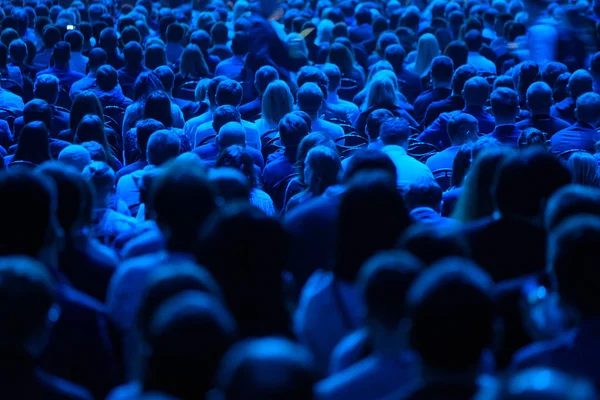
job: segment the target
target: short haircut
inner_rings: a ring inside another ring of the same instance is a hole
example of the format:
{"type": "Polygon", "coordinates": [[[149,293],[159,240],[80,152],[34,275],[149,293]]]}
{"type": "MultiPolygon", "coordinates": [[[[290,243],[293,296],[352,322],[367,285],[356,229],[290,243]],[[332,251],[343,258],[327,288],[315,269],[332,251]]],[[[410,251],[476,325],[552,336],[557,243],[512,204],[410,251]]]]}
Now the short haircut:
{"type": "Polygon", "coordinates": [[[165,126],[160,122],[154,119],[150,118],[139,120],[136,124],[137,149],[145,156],[149,138],[154,133],[159,130],[165,129],[165,126]]]}
{"type": "Polygon", "coordinates": [[[34,93],[35,97],[44,100],[50,104],[55,104],[58,98],[59,90],[59,81],[57,77],[53,75],[48,74],[45,74],[37,76],[34,86],[34,93]]]}
{"type": "Polygon", "coordinates": [[[541,72],[541,79],[546,83],[552,88],[553,88],[559,75],[564,74],[562,73],[568,72],[567,66],[562,63],[553,61],[546,64],[543,68],[541,72]]]}
{"type": "Polygon", "coordinates": [[[214,44],[226,44],[228,40],[228,28],[226,24],[222,22],[216,22],[212,27],[210,33],[214,44]]]}
{"type": "Polygon", "coordinates": [[[482,34],[479,30],[471,29],[465,35],[464,39],[468,49],[473,52],[478,52],[481,48],[483,43],[483,39],[482,34]]]}
{"type": "Polygon", "coordinates": [[[228,79],[218,84],[215,96],[215,100],[216,104],[220,106],[225,105],[231,105],[237,107],[241,104],[243,95],[242,87],[240,83],[230,79],[228,79]]]}
{"type": "Polygon", "coordinates": [[[478,120],[470,114],[464,113],[454,113],[448,121],[447,128],[448,135],[453,145],[461,145],[467,142],[470,138],[479,132],[478,120]]]}
{"type": "Polygon", "coordinates": [[[98,70],[96,76],[96,82],[99,89],[105,92],[108,92],[114,89],[118,84],[118,75],[116,70],[110,65],[102,65],[98,70]]]}
{"type": "Polygon", "coordinates": [[[449,257],[470,257],[468,246],[462,237],[439,229],[435,225],[415,224],[408,228],[401,237],[398,244],[400,248],[409,252],[420,259],[425,265],[429,266],[439,261],[449,257]]]}
{"type": "Polygon", "coordinates": [[[175,75],[170,67],[164,65],[156,68],[154,72],[158,77],[163,85],[165,91],[169,93],[172,91],[174,85],[175,75]]]}
{"type": "Polygon", "coordinates": [[[492,346],[495,336],[496,305],[492,296],[493,282],[489,275],[467,259],[451,258],[433,264],[420,275],[410,289],[407,298],[408,315],[411,321],[410,340],[411,345],[427,367],[443,370],[468,370],[479,365],[483,352],[492,346]]]}
{"type": "Polygon", "coordinates": [[[56,63],[68,63],[71,57],[71,45],[67,42],[61,41],[54,45],[52,55],[52,57],[56,63]]]}
{"type": "Polygon", "coordinates": [[[241,116],[239,111],[234,107],[230,105],[225,105],[217,108],[213,114],[213,121],[212,126],[216,133],[218,134],[221,128],[226,124],[230,122],[236,122],[241,123],[241,116]]]}
{"type": "Polygon", "coordinates": [[[492,189],[497,209],[506,216],[537,217],[543,212],[542,205],[561,187],[567,185],[571,182],[571,175],[567,168],[553,155],[542,149],[531,148],[523,151],[517,156],[508,158],[500,167],[497,173],[494,188],[492,189]]]}
{"type": "Polygon", "coordinates": [[[366,123],[365,130],[369,137],[369,140],[372,142],[376,141],[380,135],[380,131],[381,127],[385,121],[395,118],[395,115],[390,111],[386,109],[377,109],[370,113],[367,119],[366,123]]]}
{"type": "Polygon", "coordinates": [[[518,112],[519,108],[518,94],[513,90],[506,88],[498,88],[492,92],[491,97],[491,105],[495,116],[500,117],[516,117],[518,112]]]}
{"type": "Polygon", "coordinates": [[[457,94],[461,93],[466,82],[470,79],[477,76],[477,69],[472,66],[467,64],[459,67],[454,71],[452,79],[452,88],[453,92],[457,94]]]}
{"type": "Polygon", "coordinates": [[[367,260],[359,272],[358,283],[363,301],[366,306],[369,319],[373,319],[383,324],[390,329],[397,329],[398,325],[405,316],[405,298],[412,284],[424,267],[421,261],[411,254],[404,251],[390,250],[375,255],[367,260]]]}
{"type": "Polygon", "coordinates": [[[167,28],[166,32],[166,36],[167,42],[176,43],[178,43],[182,41],[185,34],[185,31],[182,25],[178,23],[171,23],[167,28]]]}
{"type": "Polygon", "coordinates": [[[385,51],[385,58],[393,67],[396,72],[402,71],[406,55],[406,52],[403,47],[399,44],[394,44],[387,47],[385,51]]]}
{"type": "Polygon", "coordinates": [[[514,79],[510,76],[504,75],[500,75],[494,80],[493,89],[494,90],[498,89],[499,88],[507,88],[512,90],[516,90],[516,85],[514,79]]]}
{"type": "Polygon", "coordinates": [[[242,56],[247,54],[249,50],[250,44],[250,39],[249,35],[245,32],[236,32],[232,40],[231,49],[234,55],[242,56]]]}
{"type": "Polygon", "coordinates": [[[319,111],[322,106],[325,99],[322,89],[315,83],[309,82],[302,85],[299,89],[297,95],[297,102],[299,109],[308,113],[313,114],[319,111]]]}
{"type": "Polygon", "coordinates": [[[49,130],[52,123],[53,113],[51,106],[45,101],[41,99],[34,99],[24,105],[23,115],[23,119],[24,125],[35,121],[39,121],[43,123],[49,130]]]}
{"type": "Polygon", "coordinates": [[[578,121],[582,121],[595,125],[600,118],[600,95],[593,92],[589,92],[581,95],[577,98],[576,105],[576,113],[578,121]]]}
{"type": "Polygon", "coordinates": [[[593,90],[593,79],[591,75],[588,71],[582,69],[578,69],[572,74],[569,79],[567,88],[570,96],[574,99],[578,98],[585,93],[592,92],[593,90]]]}
{"type": "Polygon", "coordinates": [[[454,65],[452,59],[446,56],[437,56],[432,60],[431,65],[431,76],[438,81],[443,82],[451,82],[454,71],[454,65]]]}
{"type": "Polygon", "coordinates": [[[438,183],[432,178],[427,179],[423,178],[417,182],[411,183],[404,192],[404,198],[407,209],[410,210],[421,207],[429,207],[439,212],[442,200],[442,190],[438,183]]]}
{"type": "Polygon", "coordinates": [[[355,16],[357,25],[366,24],[370,24],[372,21],[372,17],[371,10],[367,7],[362,7],[356,12],[355,16]]]}
{"type": "Polygon", "coordinates": [[[598,283],[600,278],[597,266],[597,251],[600,238],[600,220],[599,216],[579,215],[566,220],[557,227],[550,233],[548,246],[549,252],[549,263],[551,270],[556,278],[559,293],[562,300],[574,307],[581,313],[584,319],[590,316],[597,315],[600,308],[599,288],[598,283]]]}
{"type": "Polygon", "coordinates": [[[553,103],[552,90],[549,85],[544,82],[536,82],[531,84],[527,90],[526,97],[527,95],[527,102],[528,108],[534,112],[549,112],[550,109],[553,103]]]}
{"type": "Polygon", "coordinates": [[[324,72],[328,79],[328,91],[333,92],[339,88],[341,84],[341,76],[342,78],[341,72],[338,66],[334,64],[328,63],[322,67],[322,71],[324,72]]]}
{"type": "Polygon", "coordinates": [[[148,163],[152,165],[159,166],[178,156],[180,152],[180,140],[178,135],[172,131],[168,130],[158,130],[150,135],[147,145],[146,155],[148,163]]]}
{"type": "Polygon", "coordinates": [[[11,42],[9,46],[9,51],[10,57],[16,61],[20,62],[24,62],[27,56],[27,46],[25,42],[19,39],[16,39],[11,42]]]}
{"type": "Polygon", "coordinates": [[[103,65],[106,64],[107,60],[107,55],[104,49],[97,47],[91,50],[88,56],[89,61],[88,62],[89,66],[92,68],[98,68],[103,65]]]}
{"type": "Polygon", "coordinates": [[[469,51],[465,43],[458,40],[456,40],[449,43],[444,50],[443,54],[453,60],[454,67],[457,68],[463,65],[467,64],[469,51]]]}
{"type": "Polygon", "coordinates": [[[311,82],[317,84],[322,91],[324,97],[327,96],[327,89],[329,85],[327,75],[323,71],[318,68],[311,66],[305,66],[300,69],[297,76],[297,85],[300,89],[305,83],[311,82]]]}
{"type": "Polygon", "coordinates": [[[84,39],[83,35],[80,31],[76,30],[70,30],[65,34],[64,39],[64,40],[70,44],[72,53],[73,52],[79,52],[82,50],[84,39]]]}
{"type": "Polygon", "coordinates": [[[308,135],[309,131],[308,125],[306,123],[303,118],[291,113],[285,116],[279,123],[279,132],[282,144],[286,148],[291,148],[298,147],[303,138],[308,135]]]}
{"type": "MultiPolygon", "coordinates": [[[[216,142],[221,152],[231,146],[238,145],[236,146],[245,147],[246,133],[241,123],[234,121],[225,123],[219,130],[216,138],[216,142]]],[[[250,164],[253,165],[252,161],[250,164]]]]}
{"type": "Polygon", "coordinates": [[[141,45],[137,42],[133,41],[126,44],[123,50],[124,59],[126,63],[129,67],[134,67],[142,64],[144,54],[141,45]]]}
{"type": "Polygon", "coordinates": [[[271,66],[263,66],[259,68],[255,75],[255,86],[259,94],[263,94],[266,89],[270,83],[274,81],[279,79],[279,74],[277,70],[271,66]]]}
{"type": "MultiPolygon", "coordinates": [[[[475,76],[467,79],[464,83],[462,90],[462,95],[466,105],[476,105],[483,106],[486,102],[489,96],[490,90],[490,86],[488,82],[484,78],[475,76]]],[[[461,70],[464,66],[458,68],[457,72],[461,70]]]]}
{"type": "Polygon", "coordinates": [[[410,127],[406,121],[400,118],[393,118],[385,121],[382,125],[380,129],[380,139],[384,145],[395,144],[407,142],[410,135],[410,127]]]}

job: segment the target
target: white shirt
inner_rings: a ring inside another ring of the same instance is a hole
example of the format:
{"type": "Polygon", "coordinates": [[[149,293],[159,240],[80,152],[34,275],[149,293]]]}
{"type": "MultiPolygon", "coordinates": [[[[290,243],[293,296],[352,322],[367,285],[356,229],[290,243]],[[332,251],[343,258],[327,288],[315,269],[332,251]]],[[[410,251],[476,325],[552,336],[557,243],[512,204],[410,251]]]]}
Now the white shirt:
{"type": "Polygon", "coordinates": [[[480,54],[476,52],[468,52],[468,64],[474,66],[477,70],[495,75],[497,73],[496,69],[496,65],[491,61],[480,54]]]}
{"type": "Polygon", "coordinates": [[[398,186],[416,183],[423,179],[433,179],[433,175],[430,169],[424,164],[408,155],[406,151],[403,147],[396,145],[388,145],[382,148],[382,152],[388,155],[396,167],[397,173],[397,182],[398,186]]]}

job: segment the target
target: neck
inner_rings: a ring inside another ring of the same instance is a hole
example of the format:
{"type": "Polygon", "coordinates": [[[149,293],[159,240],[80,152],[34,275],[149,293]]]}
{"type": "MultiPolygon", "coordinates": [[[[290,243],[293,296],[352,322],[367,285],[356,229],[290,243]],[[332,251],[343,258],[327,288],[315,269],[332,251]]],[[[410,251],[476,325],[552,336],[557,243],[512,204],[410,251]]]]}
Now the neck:
{"type": "Polygon", "coordinates": [[[451,86],[450,83],[444,82],[439,82],[433,81],[432,84],[433,88],[436,89],[450,89],[451,86]]]}
{"type": "Polygon", "coordinates": [[[335,102],[339,101],[339,97],[336,91],[332,92],[328,92],[327,101],[328,102],[335,102]]]}
{"type": "Polygon", "coordinates": [[[530,110],[531,117],[538,116],[549,116],[550,114],[550,109],[546,109],[548,110],[530,110]]]}
{"type": "Polygon", "coordinates": [[[69,67],[69,63],[61,63],[55,62],[55,67],[59,69],[68,69],[69,67]]]}
{"type": "Polygon", "coordinates": [[[505,118],[507,119],[496,118],[496,126],[503,125],[514,125],[515,123],[515,118],[505,118]]]}

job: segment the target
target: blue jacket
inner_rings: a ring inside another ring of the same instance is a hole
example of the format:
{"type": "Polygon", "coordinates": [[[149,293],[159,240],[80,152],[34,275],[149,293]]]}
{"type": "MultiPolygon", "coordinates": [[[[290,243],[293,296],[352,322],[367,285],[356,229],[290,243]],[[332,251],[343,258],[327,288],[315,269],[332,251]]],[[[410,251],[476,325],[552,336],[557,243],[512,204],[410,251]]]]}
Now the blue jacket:
{"type": "Polygon", "coordinates": [[[551,149],[553,153],[558,154],[566,151],[575,149],[582,150],[592,153],[594,152],[594,146],[597,141],[600,140],[600,134],[589,124],[582,122],[578,122],[570,127],[556,133],[551,139],[551,149]]]}

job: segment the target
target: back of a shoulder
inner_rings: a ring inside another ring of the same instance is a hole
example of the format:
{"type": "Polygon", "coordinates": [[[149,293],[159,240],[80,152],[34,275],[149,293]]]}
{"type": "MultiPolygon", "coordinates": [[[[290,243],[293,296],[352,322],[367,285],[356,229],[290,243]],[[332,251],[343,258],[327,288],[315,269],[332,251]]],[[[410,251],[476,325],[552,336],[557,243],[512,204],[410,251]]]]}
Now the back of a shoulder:
{"type": "Polygon", "coordinates": [[[315,229],[318,229],[310,224],[319,223],[331,218],[334,218],[342,196],[319,196],[319,197],[311,199],[295,208],[286,214],[284,221],[285,227],[291,230],[306,225],[311,226],[315,229]]]}
{"type": "Polygon", "coordinates": [[[37,382],[40,386],[40,388],[43,393],[43,400],[92,400],[91,394],[85,389],[70,382],[50,374],[38,368],[35,373],[37,382]]]}

